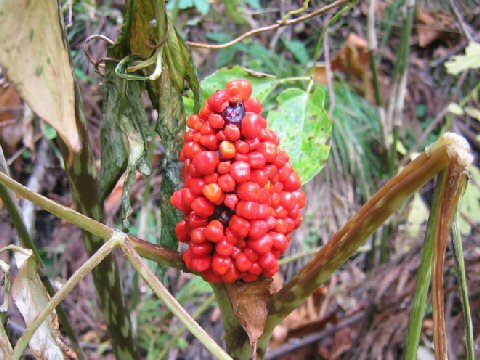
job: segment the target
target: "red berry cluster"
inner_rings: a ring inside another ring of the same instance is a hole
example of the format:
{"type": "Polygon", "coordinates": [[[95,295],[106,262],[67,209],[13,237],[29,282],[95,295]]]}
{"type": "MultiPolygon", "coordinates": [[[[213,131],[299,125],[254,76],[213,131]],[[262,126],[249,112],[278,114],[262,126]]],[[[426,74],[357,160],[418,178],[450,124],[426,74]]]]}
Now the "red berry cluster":
{"type": "Polygon", "coordinates": [[[246,282],[253,282],[261,275],[271,278],[279,269],[278,260],[289,245],[292,231],[299,227],[303,219],[301,210],[306,204],[305,194],[300,191],[301,183],[299,176],[290,163],[288,153],[279,148],[279,138],[273,130],[267,128],[267,121],[261,116],[262,106],[258,98],[251,98],[252,84],[245,80],[235,80],[227,83],[226,90],[215,91],[198,115],[192,115],[188,120],[189,129],[185,135],[185,143],[179,159],[185,163],[183,170],[186,186],[172,195],[171,203],[184,214],[184,219],[177,224],[176,233],[178,240],[189,244],[189,249],[183,253],[183,259],[190,270],[200,273],[208,281],[218,283],[230,283],[240,279],[246,282]]]}

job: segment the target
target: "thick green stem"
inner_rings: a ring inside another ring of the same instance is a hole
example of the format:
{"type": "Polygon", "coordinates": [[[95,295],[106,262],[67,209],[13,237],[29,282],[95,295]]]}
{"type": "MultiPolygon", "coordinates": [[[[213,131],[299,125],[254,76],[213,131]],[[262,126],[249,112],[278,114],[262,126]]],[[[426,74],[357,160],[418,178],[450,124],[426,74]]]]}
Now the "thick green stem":
{"type": "Polygon", "coordinates": [[[464,139],[450,134],[439,140],[392,179],[382,188],[348,221],[318,253],[314,259],[277,293],[273,296],[269,304],[269,314],[263,335],[260,340],[259,346],[265,348],[275,326],[293,310],[303,302],[345,262],[371,235],[394,212],[403,205],[413,193],[451,162],[452,158],[465,157],[465,165],[471,160],[468,145],[464,139]]]}
{"type": "MultiPolygon", "coordinates": [[[[88,135],[81,97],[77,82],[74,83],[75,99],[75,122],[82,149],[75,153],[60,139],[62,155],[71,187],[74,204],[78,211],[91,218],[101,222],[104,218],[103,203],[100,199],[99,192],[99,176],[88,135]]],[[[133,338],[131,322],[128,309],[126,305],[118,268],[114,254],[110,254],[92,273],[100,304],[112,341],[112,347],[118,359],[138,359],[136,345],[133,338]]],[[[88,255],[92,256],[105,242],[101,238],[90,233],[84,233],[84,243],[88,255]]],[[[68,49],[68,43],[65,30],[62,34],[64,45],[68,49]]],[[[75,78],[73,62],[70,56],[70,62],[74,80],[75,78]]],[[[57,20],[61,22],[60,14],[57,20]]]]}

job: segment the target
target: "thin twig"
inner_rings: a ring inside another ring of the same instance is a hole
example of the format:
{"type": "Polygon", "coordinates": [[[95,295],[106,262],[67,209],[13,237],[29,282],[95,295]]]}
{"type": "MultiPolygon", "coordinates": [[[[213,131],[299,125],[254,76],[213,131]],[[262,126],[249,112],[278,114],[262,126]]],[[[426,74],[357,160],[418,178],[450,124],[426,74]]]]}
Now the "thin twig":
{"type": "Polygon", "coordinates": [[[104,41],[110,45],[110,46],[114,45],[115,42],[111,39],[104,35],[98,34],[93,34],[86,38],[84,42],[84,52],[86,56],[89,61],[94,67],[97,73],[101,75],[99,68],[101,64],[107,61],[109,61],[118,62],[119,60],[108,57],[103,57],[99,59],[95,59],[89,50],[89,44],[92,40],[99,39],[104,41]]]}
{"type": "Polygon", "coordinates": [[[222,49],[230,47],[238,43],[251,36],[280,28],[280,27],[292,25],[303,22],[311,18],[322,14],[332,9],[348,4],[352,0],[338,0],[334,2],[310,13],[299,17],[298,18],[285,21],[280,20],[273,24],[256,29],[251,30],[230,41],[226,43],[220,44],[210,44],[194,42],[187,42],[188,46],[194,47],[212,49],[222,49]]]}

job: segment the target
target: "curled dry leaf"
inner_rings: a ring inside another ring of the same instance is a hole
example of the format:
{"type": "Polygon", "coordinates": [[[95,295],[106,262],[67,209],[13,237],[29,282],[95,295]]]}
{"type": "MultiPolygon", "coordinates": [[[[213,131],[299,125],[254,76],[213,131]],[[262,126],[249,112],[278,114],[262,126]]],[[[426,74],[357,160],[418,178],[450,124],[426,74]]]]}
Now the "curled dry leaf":
{"type": "Polygon", "coordinates": [[[58,3],[53,1],[5,0],[2,4],[2,10],[0,14],[0,34],[2,34],[2,45],[0,49],[0,63],[6,70],[8,77],[34,112],[56,129],[69,148],[77,152],[81,146],[75,120],[75,101],[74,80],[67,48],[63,38],[60,20],[58,14],[58,3]]]}
{"type": "MultiPolygon", "coordinates": [[[[18,274],[13,282],[11,294],[13,299],[23,318],[27,326],[31,324],[49,301],[48,295],[36,272],[36,264],[32,256],[31,250],[24,249],[20,249],[14,252],[15,260],[18,270],[18,274]]],[[[62,345],[55,312],[46,319],[32,337],[29,343],[30,349],[37,359],[53,360],[66,359],[62,350],[62,345]]]]}
{"type": "Polygon", "coordinates": [[[252,283],[238,284],[232,285],[228,284],[226,287],[232,306],[233,310],[241,325],[248,335],[250,342],[254,350],[253,355],[256,355],[257,342],[259,338],[263,333],[268,314],[267,303],[275,291],[275,285],[270,278],[252,283]]]}

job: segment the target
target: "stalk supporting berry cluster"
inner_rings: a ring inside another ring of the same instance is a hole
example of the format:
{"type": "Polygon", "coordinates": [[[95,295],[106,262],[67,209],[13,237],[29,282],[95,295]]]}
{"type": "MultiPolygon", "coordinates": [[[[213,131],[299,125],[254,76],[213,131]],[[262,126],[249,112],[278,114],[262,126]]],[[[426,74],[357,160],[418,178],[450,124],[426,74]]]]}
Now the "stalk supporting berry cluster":
{"type": "Polygon", "coordinates": [[[192,115],[187,122],[189,129],[185,135],[185,144],[179,157],[184,163],[183,173],[186,185],[171,197],[172,204],[184,214],[184,219],[177,224],[176,233],[178,240],[190,246],[182,255],[187,268],[202,275],[207,281],[215,283],[231,283],[240,279],[246,282],[256,281],[260,276],[271,277],[279,270],[278,260],[290,244],[292,232],[299,227],[303,219],[301,210],[306,204],[305,194],[300,191],[301,183],[300,177],[292,166],[287,152],[279,147],[280,141],[276,133],[267,127],[267,121],[260,115],[263,109],[259,99],[252,97],[252,84],[245,80],[234,80],[226,83],[226,90],[218,90],[208,100],[198,115],[192,115]]]}

